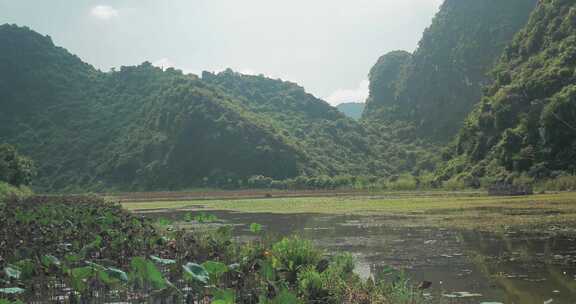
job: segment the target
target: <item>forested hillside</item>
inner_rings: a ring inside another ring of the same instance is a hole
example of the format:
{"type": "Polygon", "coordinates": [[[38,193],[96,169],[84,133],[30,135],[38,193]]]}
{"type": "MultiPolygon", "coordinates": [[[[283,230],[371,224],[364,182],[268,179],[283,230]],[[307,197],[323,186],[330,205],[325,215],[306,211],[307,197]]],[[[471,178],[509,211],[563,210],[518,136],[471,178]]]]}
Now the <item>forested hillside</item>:
{"type": "Polygon", "coordinates": [[[146,63],[137,67],[123,67],[118,71],[103,74],[61,48],[54,46],[50,38],[42,36],[26,28],[4,25],[0,29],[0,95],[0,141],[15,144],[39,164],[39,175],[35,185],[42,190],[129,189],[167,189],[188,187],[202,183],[220,183],[243,176],[259,174],[281,179],[298,175],[306,167],[314,168],[300,149],[289,142],[270,125],[253,114],[243,110],[237,101],[193,76],[170,69],[165,72],[146,63]]]}
{"type": "Polygon", "coordinates": [[[293,83],[270,79],[262,76],[244,75],[229,70],[216,74],[203,72],[202,80],[218,87],[240,101],[242,105],[252,112],[271,119],[273,125],[285,136],[292,139],[293,144],[301,147],[308,155],[322,170],[316,173],[333,175],[340,174],[363,175],[370,171],[374,174],[384,165],[377,161],[379,154],[374,150],[368,129],[338,111],[327,103],[305,92],[303,88],[293,83]]]}
{"type": "Polygon", "coordinates": [[[370,72],[370,94],[361,121],[355,121],[294,83],[258,76],[244,75],[228,70],[218,73],[204,72],[201,78],[172,68],[164,70],[147,63],[106,72],[100,71],[53,43],[51,39],[24,27],[0,25],[0,142],[13,145],[37,164],[39,170],[33,187],[41,191],[80,191],[178,190],[196,187],[220,187],[287,186],[287,180],[306,187],[332,187],[357,183],[359,177],[370,184],[395,182],[406,177],[411,185],[437,185],[448,180],[460,180],[477,187],[485,180],[511,179],[524,175],[535,178],[546,178],[576,171],[576,21],[575,5],[568,1],[548,0],[537,3],[533,0],[447,0],[424,35],[416,52],[395,51],[382,56],[370,72]]]}
{"type": "Polygon", "coordinates": [[[381,125],[390,125],[409,131],[402,136],[416,137],[427,141],[440,142],[450,141],[462,125],[463,120],[470,112],[481,96],[482,86],[489,83],[487,73],[515,34],[524,26],[537,1],[533,0],[447,0],[441,7],[432,24],[425,32],[417,50],[412,54],[400,50],[384,55],[370,71],[370,95],[363,118],[368,121],[381,125]]]}
{"type": "Polygon", "coordinates": [[[54,44],[49,37],[42,36],[26,28],[5,25],[0,28],[0,42],[4,47],[0,51],[0,141],[16,145],[39,164],[39,175],[35,182],[37,188],[44,191],[127,190],[180,189],[202,186],[238,187],[252,176],[259,175],[279,180],[300,176],[384,174],[387,160],[378,160],[369,130],[294,84],[258,76],[245,76],[229,70],[216,75],[205,72],[203,79],[172,69],[162,70],[147,63],[134,67],[122,67],[117,71],[101,72],[54,44]]]}
{"type": "Polygon", "coordinates": [[[576,8],[574,1],[550,0],[542,0],[531,17],[529,23],[514,39],[493,71],[496,81],[487,91],[480,103],[468,118],[463,129],[459,133],[452,154],[452,160],[438,173],[441,179],[456,175],[472,184],[476,184],[483,178],[507,179],[522,173],[535,178],[544,178],[566,173],[574,173],[576,166],[576,8]]]}

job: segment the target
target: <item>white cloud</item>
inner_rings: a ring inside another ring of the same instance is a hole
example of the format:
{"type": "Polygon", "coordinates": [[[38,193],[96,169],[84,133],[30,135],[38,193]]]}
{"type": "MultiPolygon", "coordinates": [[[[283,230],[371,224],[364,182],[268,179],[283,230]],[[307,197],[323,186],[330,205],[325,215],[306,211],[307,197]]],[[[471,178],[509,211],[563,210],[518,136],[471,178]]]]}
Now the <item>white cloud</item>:
{"type": "Polygon", "coordinates": [[[339,89],[324,99],[332,105],[335,106],[345,102],[365,102],[369,95],[369,80],[362,80],[356,89],[339,89]]]}
{"type": "Polygon", "coordinates": [[[96,18],[104,20],[108,20],[119,16],[119,12],[117,10],[110,6],[104,5],[96,5],[98,6],[94,6],[91,10],[91,15],[96,18]]]}

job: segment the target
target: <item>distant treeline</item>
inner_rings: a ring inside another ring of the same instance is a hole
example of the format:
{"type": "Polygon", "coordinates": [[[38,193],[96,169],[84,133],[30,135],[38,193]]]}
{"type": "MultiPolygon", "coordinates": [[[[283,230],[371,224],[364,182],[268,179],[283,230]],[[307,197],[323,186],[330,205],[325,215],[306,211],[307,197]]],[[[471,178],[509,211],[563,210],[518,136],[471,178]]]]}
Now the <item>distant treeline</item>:
{"type": "Polygon", "coordinates": [[[545,179],[536,179],[523,175],[517,175],[505,180],[487,177],[481,180],[476,187],[472,187],[463,181],[456,179],[452,179],[445,181],[438,181],[432,172],[417,176],[406,174],[390,177],[364,176],[318,176],[310,177],[304,176],[283,180],[276,180],[269,177],[259,176],[253,176],[246,180],[236,180],[220,181],[214,184],[207,183],[201,186],[208,187],[214,187],[229,189],[264,189],[287,190],[347,190],[370,191],[432,191],[437,190],[452,191],[481,189],[485,190],[496,184],[503,184],[534,187],[538,191],[571,191],[576,190],[576,175],[572,175],[557,171],[553,176],[545,179]]]}

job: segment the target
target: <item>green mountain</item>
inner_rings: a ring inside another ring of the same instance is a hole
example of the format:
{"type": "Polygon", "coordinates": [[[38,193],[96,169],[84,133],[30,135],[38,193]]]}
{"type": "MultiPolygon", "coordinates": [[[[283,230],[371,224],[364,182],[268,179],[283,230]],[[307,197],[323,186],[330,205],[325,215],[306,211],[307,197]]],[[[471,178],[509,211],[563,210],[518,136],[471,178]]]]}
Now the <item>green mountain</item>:
{"type": "Polygon", "coordinates": [[[349,102],[345,103],[343,103],[339,104],[336,108],[342,113],[348,117],[353,119],[358,120],[362,117],[362,114],[365,108],[365,103],[349,102]]]}
{"type": "Polygon", "coordinates": [[[488,88],[480,103],[469,117],[457,138],[451,160],[439,173],[439,177],[444,179],[456,175],[472,184],[476,184],[484,177],[504,179],[514,176],[510,172],[527,174],[532,177],[541,178],[557,175],[562,171],[572,174],[576,169],[576,5],[573,1],[550,0],[541,0],[536,10],[532,15],[528,24],[514,39],[493,71],[496,80],[492,86],[488,88]]]}
{"type": "Polygon", "coordinates": [[[146,63],[136,67],[123,67],[118,71],[107,73],[100,72],[65,50],[54,45],[49,37],[42,36],[26,28],[5,25],[0,27],[0,106],[0,141],[14,144],[38,163],[39,173],[35,186],[43,190],[108,189],[171,189],[188,187],[203,182],[215,183],[244,176],[259,174],[281,179],[298,175],[308,166],[314,167],[300,148],[292,144],[266,121],[244,109],[236,100],[192,75],[185,75],[173,69],[163,71],[146,63]]]}
{"type": "Polygon", "coordinates": [[[398,95],[402,88],[409,68],[412,60],[412,54],[405,51],[394,51],[386,54],[379,58],[377,62],[371,69],[369,73],[369,96],[366,102],[363,118],[366,120],[374,121],[379,124],[391,123],[397,120],[398,95]]]}
{"type": "Polygon", "coordinates": [[[363,118],[373,123],[400,126],[410,132],[409,136],[435,142],[449,142],[461,127],[464,120],[478,101],[482,93],[482,87],[491,81],[486,75],[513,37],[526,23],[530,13],[535,8],[536,0],[446,0],[435,17],[432,24],[425,32],[417,50],[412,54],[400,50],[382,56],[370,72],[370,95],[363,118]]]}
{"type": "Polygon", "coordinates": [[[39,173],[34,186],[42,191],[131,190],[181,189],[200,186],[238,186],[251,176],[260,175],[280,180],[305,175],[313,176],[347,174],[383,174],[387,171],[384,161],[379,161],[370,139],[376,138],[364,126],[346,117],[325,102],[309,94],[295,84],[258,76],[242,75],[229,70],[218,74],[204,73],[202,79],[173,69],[161,70],[148,63],[105,73],[97,70],[62,48],[55,46],[51,39],[21,27],[4,25],[0,27],[0,106],[0,141],[15,145],[38,164],[39,173]]]}
{"type": "Polygon", "coordinates": [[[305,152],[309,159],[313,160],[317,169],[305,173],[311,175],[330,175],[349,174],[353,175],[372,174],[377,175],[386,165],[387,160],[379,161],[379,154],[372,144],[373,135],[370,130],[352,119],[348,118],[327,103],[305,92],[303,88],[293,83],[271,79],[261,76],[244,75],[229,70],[216,74],[203,72],[202,80],[230,94],[235,98],[249,111],[263,117],[268,118],[277,130],[305,152]]]}
{"type": "Polygon", "coordinates": [[[37,164],[39,172],[33,187],[41,191],[94,191],[175,190],[202,186],[241,187],[254,178],[258,181],[284,180],[304,176],[321,177],[314,182],[323,182],[325,176],[365,176],[374,182],[380,177],[395,177],[408,173],[442,181],[457,177],[474,186],[479,185],[483,178],[502,179],[526,174],[533,177],[544,178],[576,170],[576,86],[576,40],[574,4],[558,0],[543,0],[536,6],[533,0],[496,1],[492,0],[446,0],[414,54],[396,50],[382,57],[370,72],[370,94],[361,121],[355,121],[294,83],[257,76],[244,75],[228,70],[217,74],[205,72],[200,77],[172,69],[163,70],[148,63],[106,72],[99,71],[62,48],[54,45],[51,39],[26,28],[10,25],[0,26],[0,117],[0,143],[12,144],[37,164]],[[460,129],[457,136],[442,154],[439,149],[460,129]]]}

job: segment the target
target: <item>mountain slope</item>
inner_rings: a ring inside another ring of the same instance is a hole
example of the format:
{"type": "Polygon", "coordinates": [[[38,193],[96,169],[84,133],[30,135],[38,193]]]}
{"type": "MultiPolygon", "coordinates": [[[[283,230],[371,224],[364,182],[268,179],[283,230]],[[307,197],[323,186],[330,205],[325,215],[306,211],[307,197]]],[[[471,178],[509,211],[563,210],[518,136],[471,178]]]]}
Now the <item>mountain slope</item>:
{"type": "Polygon", "coordinates": [[[481,88],[490,81],[486,74],[516,33],[524,26],[537,1],[533,0],[446,0],[435,17],[432,24],[425,32],[417,50],[411,55],[405,52],[393,52],[382,57],[370,72],[370,95],[364,115],[364,119],[380,124],[401,123],[414,129],[413,137],[439,142],[447,142],[455,135],[481,95],[481,88]]]}
{"type": "Polygon", "coordinates": [[[252,176],[260,175],[280,180],[305,175],[312,176],[333,175],[387,175],[407,166],[405,162],[392,163],[381,154],[388,148],[371,129],[347,117],[325,102],[309,94],[296,84],[257,76],[242,75],[229,70],[218,74],[204,73],[202,79],[173,69],[162,70],[147,63],[133,67],[122,67],[116,71],[104,73],[85,63],[62,48],[55,46],[50,38],[21,27],[5,25],[0,27],[0,41],[4,47],[0,51],[0,141],[15,145],[39,164],[39,175],[34,184],[39,191],[161,190],[182,189],[201,186],[238,187],[252,176]]]}
{"type": "Polygon", "coordinates": [[[439,173],[439,177],[444,179],[456,175],[472,184],[477,184],[480,178],[487,176],[503,179],[511,177],[510,172],[526,173],[533,177],[541,178],[559,174],[555,171],[575,172],[576,168],[576,73],[576,5],[572,1],[542,0],[532,15],[528,24],[515,38],[494,70],[496,81],[487,91],[481,102],[467,120],[465,126],[457,138],[452,159],[439,173]]]}
{"type": "Polygon", "coordinates": [[[366,102],[363,118],[367,120],[376,120],[382,122],[396,118],[388,115],[396,112],[394,108],[397,107],[398,102],[397,98],[402,89],[402,86],[412,59],[412,54],[405,51],[393,51],[382,56],[372,68],[369,74],[369,96],[366,102]]]}
{"type": "Polygon", "coordinates": [[[323,174],[335,175],[340,174],[347,174],[360,175],[369,173],[376,174],[386,166],[385,162],[378,160],[379,154],[373,149],[369,130],[357,122],[347,117],[324,101],[317,98],[305,92],[303,88],[293,83],[270,79],[262,76],[244,75],[229,70],[216,74],[203,72],[202,80],[219,88],[237,98],[247,110],[271,120],[273,125],[296,145],[301,147],[321,170],[305,173],[314,175],[323,174]]]}
{"type": "Polygon", "coordinates": [[[259,174],[280,179],[297,176],[304,168],[313,167],[299,148],[290,143],[272,126],[252,113],[244,110],[238,101],[195,77],[173,70],[163,71],[146,63],[137,67],[122,67],[119,72],[101,73],[61,48],[54,46],[50,38],[42,36],[26,28],[6,25],[0,27],[0,97],[0,141],[14,144],[36,161],[39,167],[39,176],[35,185],[41,190],[132,189],[175,189],[206,183],[218,185],[244,177],[259,174]]]}

